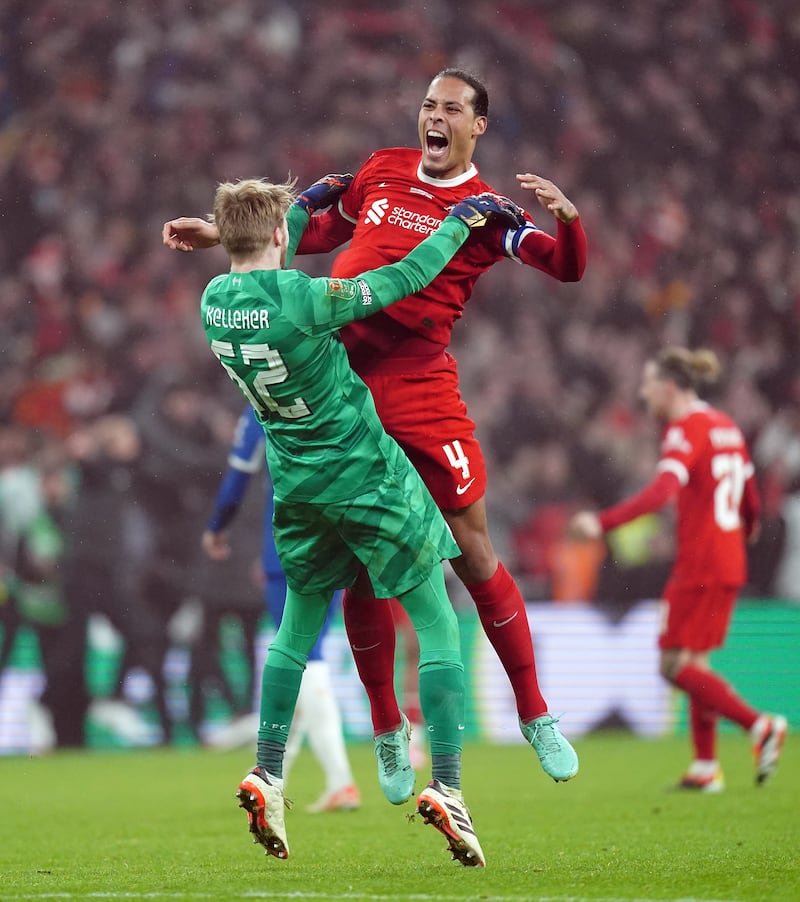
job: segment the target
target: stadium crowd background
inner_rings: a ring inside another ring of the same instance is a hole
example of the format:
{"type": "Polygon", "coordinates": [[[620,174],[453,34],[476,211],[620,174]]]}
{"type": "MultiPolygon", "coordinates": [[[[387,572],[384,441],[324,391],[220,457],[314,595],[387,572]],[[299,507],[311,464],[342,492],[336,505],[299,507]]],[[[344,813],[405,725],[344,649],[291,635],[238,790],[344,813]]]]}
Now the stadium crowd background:
{"type": "MultiPolygon", "coordinates": [[[[752,551],[751,595],[800,596],[800,252],[800,8],[787,0],[656,0],[552,2],[306,2],[138,0],[126,3],[7,0],[0,8],[0,311],[4,334],[0,381],[0,512],[8,535],[22,520],[21,503],[41,486],[56,530],[41,530],[2,564],[31,583],[54,582],[56,593],[28,601],[35,620],[56,622],[71,606],[106,613],[122,629],[160,635],[158,625],[189,595],[241,594],[244,604],[262,604],[246,566],[217,583],[200,561],[200,539],[240,407],[239,396],[211,358],[196,315],[204,282],[226,266],[222,253],[175,254],[162,247],[159,230],[166,219],[208,211],[217,181],[259,175],[308,183],[326,172],[353,171],[379,146],[417,146],[416,115],[430,77],[447,64],[474,69],[490,87],[490,126],[474,157],[484,179],[527,205],[543,229],[553,230],[549,216],[515,188],[514,173],[531,170],[555,181],[580,209],[591,248],[583,281],[565,286],[509,262],[484,275],[453,338],[463,390],[489,459],[489,521],[499,551],[533,600],[579,598],[619,603],[657,593],[671,553],[667,517],[646,517],[612,537],[611,549],[568,543],[562,529],[573,508],[611,503],[650,478],[658,436],[635,402],[641,364],[653,349],[668,343],[711,346],[722,358],[726,377],[714,399],[743,425],[753,446],[766,514],[764,537],[752,551]]],[[[326,257],[298,260],[312,274],[324,274],[331,262],[326,257]]]]}

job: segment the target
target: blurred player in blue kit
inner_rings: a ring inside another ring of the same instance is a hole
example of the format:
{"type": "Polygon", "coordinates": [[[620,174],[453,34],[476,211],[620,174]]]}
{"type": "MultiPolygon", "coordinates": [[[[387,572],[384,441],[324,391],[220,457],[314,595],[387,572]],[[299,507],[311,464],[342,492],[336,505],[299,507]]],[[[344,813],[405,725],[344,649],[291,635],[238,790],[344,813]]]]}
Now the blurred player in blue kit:
{"type": "MultiPolygon", "coordinates": [[[[323,771],[326,783],[324,793],[307,810],[314,813],[339,810],[354,810],[360,806],[360,793],[355,783],[346,750],[341,716],[333,690],[329,668],[323,657],[323,643],[328,631],[332,614],[342,597],[337,592],[318,638],[311,650],[301,684],[291,732],[288,739],[284,761],[284,773],[286,777],[306,738],[323,771]]],[[[223,477],[207,527],[202,537],[203,549],[212,560],[223,561],[231,555],[227,529],[239,510],[254,474],[266,470],[264,431],[251,406],[247,405],[237,424],[235,438],[228,457],[228,468],[223,477]]],[[[282,621],[286,593],[286,578],[279,560],[272,531],[273,501],[272,486],[266,471],[267,490],[265,494],[261,556],[266,606],[276,629],[282,621]]]]}

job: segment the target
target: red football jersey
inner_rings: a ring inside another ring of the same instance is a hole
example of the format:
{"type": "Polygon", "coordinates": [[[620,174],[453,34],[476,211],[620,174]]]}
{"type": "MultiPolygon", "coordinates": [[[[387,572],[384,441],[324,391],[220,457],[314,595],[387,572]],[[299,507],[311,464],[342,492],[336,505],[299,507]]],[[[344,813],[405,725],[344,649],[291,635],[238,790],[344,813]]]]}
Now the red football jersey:
{"type": "Polygon", "coordinates": [[[685,418],[667,424],[663,435],[658,470],[673,472],[681,483],[677,499],[677,551],[671,579],[690,584],[741,586],[746,580],[746,556],[742,509],[746,482],[754,477],[754,468],[743,436],[738,426],[729,416],[699,400],[685,418]]]}
{"type": "MultiPolygon", "coordinates": [[[[434,232],[453,205],[466,196],[495,190],[480,179],[474,163],[463,175],[447,180],[427,177],[421,169],[421,151],[408,148],[376,150],[362,166],[335,211],[312,218],[297,253],[327,252],[351,236],[342,232],[342,216],[349,222],[352,233],[350,245],[338,254],[331,270],[334,276],[351,277],[402,258],[425,237],[434,232]]],[[[503,257],[523,262],[566,282],[580,279],[585,265],[586,241],[579,219],[568,226],[558,222],[558,239],[538,229],[529,214],[527,224],[517,229],[490,223],[471,236],[438,277],[424,290],[342,331],[349,351],[362,339],[377,351],[389,352],[409,334],[446,348],[454,323],[461,316],[479,275],[503,257]],[[399,322],[404,328],[392,336],[399,322]],[[391,337],[390,341],[382,340],[378,333],[391,337]]],[[[414,348],[407,356],[426,352],[414,348]]]]}

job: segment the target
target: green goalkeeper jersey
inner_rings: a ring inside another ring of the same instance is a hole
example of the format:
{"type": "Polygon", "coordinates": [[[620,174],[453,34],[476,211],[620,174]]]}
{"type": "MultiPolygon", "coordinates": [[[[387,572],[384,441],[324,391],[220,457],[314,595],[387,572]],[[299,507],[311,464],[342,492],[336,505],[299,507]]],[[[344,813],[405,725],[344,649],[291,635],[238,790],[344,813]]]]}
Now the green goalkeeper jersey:
{"type": "MultiPolygon", "coordinates": [[[[276,499],[287,501],[337,502],[375,488],[386,474],[387,462],[392,459],[394,442],[380,424],[369,389],[352,370],[337,331],[346,324],[375,313],[393,302],[418,292],[437,276],[470,234],[467,226],[454,217],[446,217],[439,229],[413,249],[402,261],[367,272],[352,279],[313,278],[294,269],[230,272],[213,278],[201,298],[202,323],[213,352],[254,408],[267,434],[266,453],[276,499]]],[[[300,207],[292,206],[287,217],[290,233],[289,260],[309,219],[300,207]]]]}

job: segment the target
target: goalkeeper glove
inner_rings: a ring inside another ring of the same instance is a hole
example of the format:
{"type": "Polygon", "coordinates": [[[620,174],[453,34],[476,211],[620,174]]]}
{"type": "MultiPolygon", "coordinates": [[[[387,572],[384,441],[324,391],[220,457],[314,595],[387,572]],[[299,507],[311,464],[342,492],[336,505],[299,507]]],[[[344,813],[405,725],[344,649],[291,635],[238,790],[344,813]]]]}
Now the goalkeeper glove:
{"type": "Polygon", "coordinates": [[[488,192],[466,197],[451,209],[449,215],[457,217],[471,229],[482,227],[491,219],[501,220],[506,226],[517,228],[525,224],[525,214],[521,207],[506,197],[488,192]]]}
{"type": "Polygon", "coordinates": [[[354,177],[351,173],[343,174],[329,174],[318,180],[297,196],[295,203],[302,208],[310,215],[316,211],[330,206],[348,188],[354,177]]]}

